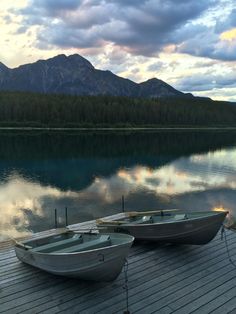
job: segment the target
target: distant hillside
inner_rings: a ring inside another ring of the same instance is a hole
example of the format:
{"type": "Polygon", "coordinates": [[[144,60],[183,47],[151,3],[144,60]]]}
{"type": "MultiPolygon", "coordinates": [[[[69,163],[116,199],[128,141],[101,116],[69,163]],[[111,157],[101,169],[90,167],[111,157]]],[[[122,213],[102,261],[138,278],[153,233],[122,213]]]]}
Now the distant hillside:
{"type": "Polygon", "coordinates": [[[152,99],[108,96],[77,96],[56,94],[52,95],[23,92],[0,92],[0,126],[14,126],[53,127],[159,127],[164,127],[168,126],[181,127],[193,126],[197,127],[206,126],[236,126],[236,106],[231,103],[219,101],[212,101],[212,99],[192,97],[169,97],[152,99]]]}
{"type": "Polygon", "coordinates": [[[91,63],[80,55],[76,54],[69,56],[61,55],[45,60],[40,60],[34,63],[20,66],[14,69],[10,69],[0,62],[0,90],[5,91],[24,91],[53,94],[54,93],[78,95],[106,95],[117,96],[140,97],[148,98],[171,97],[194,97],[190,94],[185,94],[175,89],[163,81],[156,79],[152,79],[142,83],[138,84],[132,81],[118,76],[109,71],[96,70],[91,63]]]}

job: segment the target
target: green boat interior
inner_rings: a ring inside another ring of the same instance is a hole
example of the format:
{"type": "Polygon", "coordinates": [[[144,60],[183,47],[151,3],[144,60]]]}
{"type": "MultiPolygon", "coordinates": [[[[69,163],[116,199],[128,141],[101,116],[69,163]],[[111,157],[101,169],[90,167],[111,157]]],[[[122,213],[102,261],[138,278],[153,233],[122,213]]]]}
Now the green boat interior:
{"type": "Polygon", "coordinates": [[[56,235],[36,240],[26,241],[22,242],[24,247],[32,252],[45,253],[72,253],[85,251],[89,250],[96,249],[112,245],[112,244],[116,244],[117,240],[115,239],[111,239],[110,235],[102,235],[80,234],[69,232],[64,234],[56,235]]]}
{"type": "Polygon", "coordinates": [[[162,211],[159,213],[155,213],[151,215],[140,215],[132,216],[132,215],[119,220],[121,223],[128,224],[132,223],[137,224],[148,224],[157,223],[170,222],[174,222],[181,221],[189,219],[194,219],[206,217],[211,216],[216,214],[217,213],[213,211],[201,212],[190,212],[186,213],[176,212],[168,212],[162,211]]]}

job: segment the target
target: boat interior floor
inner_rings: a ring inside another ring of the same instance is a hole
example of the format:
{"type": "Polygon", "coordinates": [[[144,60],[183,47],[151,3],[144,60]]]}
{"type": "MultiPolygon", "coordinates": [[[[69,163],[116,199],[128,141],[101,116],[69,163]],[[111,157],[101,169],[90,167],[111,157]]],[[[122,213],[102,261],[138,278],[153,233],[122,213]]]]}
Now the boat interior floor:
{"type": "Polygon", "coordinates": [[[45,244],[31,249],[32,252],[47,253],[71,253],[78,252],[95,249],[111,245],[111,240],[109,235],[101,235],[101,236],[91,240],[85,241],[84,240],[82,234],[77,234],[70,238],[56,242],[45,244]]]}
{"type": "Polygon", "coordinates": [[[137,217],[129,219],[124,219],[124,223],[129,223],[142,224],[161,223],[171,221],[178,221],[188,219],[188,215],[186,214],[177,214],[173,215],[162,215],[164,216],[158,215],[148,215],[137,218],[137,217]]]}

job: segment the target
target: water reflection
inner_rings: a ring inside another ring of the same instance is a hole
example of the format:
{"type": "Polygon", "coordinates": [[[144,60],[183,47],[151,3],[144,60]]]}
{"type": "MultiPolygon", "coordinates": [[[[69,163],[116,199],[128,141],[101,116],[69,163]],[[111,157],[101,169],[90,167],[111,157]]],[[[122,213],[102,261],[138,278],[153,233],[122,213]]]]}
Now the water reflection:
{"type": "Polygon", "coordinates": [[[127,210],[150,210],[160,208],[183,208],[189,210],[206,210],[223,207],[231,210],[231,218],[236,216],[235,194],[236,184],[236,151],[235,134],[230,133],[172,132],[161,132],[157,133],[89,133],[75,134],[61,133],[25,134],[5,133],[0,135],[0,148],[4,146],[4,150],[0,150],[0,214],[2,218],[0,222],[0,240],[9,236],[14,237],[54,227],[54,208],[59,209],[59,224],[64,225],[64,208],[68,206],[69,223],[73,223],[112,214],[121,211],[121,195],[125,196],[127,210]]]}
{"type": "Polygon", "coordinates": [[[32,218],[39,223],[45,219],[44,202],[48,199],[52,199],[55,201],[64,197],[73,197],[74,192],[64,192],[49,186],[43,186],[39,183],[33,182],[29,179],[28,180],[15,172],[5,179],[5,182],[0,185],[0,202],[1,206],[0,210],[1,214],[0,227],[2,237],[8,235],[13,237],[17,237],[28,234],[32,228],[34,224],[32,224],[32,218]]]}

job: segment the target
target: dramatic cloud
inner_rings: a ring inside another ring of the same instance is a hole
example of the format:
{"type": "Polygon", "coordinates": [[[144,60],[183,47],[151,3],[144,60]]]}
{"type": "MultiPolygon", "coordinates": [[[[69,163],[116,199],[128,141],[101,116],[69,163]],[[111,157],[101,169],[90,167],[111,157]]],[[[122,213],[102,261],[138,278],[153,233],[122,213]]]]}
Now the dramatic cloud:
{"type": "Polygon", "coordinates": [[[163,1],[151,0],[133,1],[81,0],[31,0],[25,8],[18,10],[11,10],[11,12],[23,16],[23,27],[30,27],[34,25],[42,26],[37,30],[38,47],[42,48],[61,47],[72,47],[77,49],[98,47],[103,48],[110,44],[116,47],[120,47],[131,54],[149,56],[156,55],[170,45],[174,46],[175,51],[201,57],[223,60],[236,60],[236,37],[231,29],[236,25],[236,10],[232,9],[227,11],[225,16],[219,13],[215,20],[212,14],[224,4],[224,0],[198,0],[179,0],[177,6],[174,0],[163,1]],[[231,30],[231,37],[226,34],[231,30]],[[210,26],[206,21],[211,20],[210,26]]]}
{"type": "MultiPolygon", "coordinates": [[[[73,47],[78,48],[100,46],[104,46],[108,43],[112,43],[115,46],[119,46],[134,54],[148,56],[160,52],[164,46],[175,43],[177,37],[181,40],[181,29],[186,34],[186,24],[197,18],[216,2],[213,0],[208,1],[202,0],[179,0],[177,6],[174,0],[164,1],[149,0],[135,1],[91,1],[85,0],[77,1],[73,0],[67,1],[38,0],[29,2],[27,7],[18,11],[24,18],[25,25],[42,24],[42,28],[38,32],[38,41],[43,41],[47,44],[56,45],[62,47],[73,47]],[[45,26],[45,17],[47,17],[47,22],[45,26]],[[179,36],[175,36],[176,31],[179,36]]],[[[190,33],[186,36],[191,37],[190,33]]]]}
{"type": "Polygon", "coordinates": [[[236,13],[235,4],[233,0],[141,0],[19,0],[14,2],[14,6],[7,0],[1,0],[0,9],[0,45],[6,49],[0,52],[0,61],[11,67],[17,65],[51,57],[62,53],[69,54],[78,53],[89,59],[97,68],[110,70],[121,76],[140,82],[155,77],[159,78],[184,91],[193,91],[200,95],[204,92],[212,98],[231,99],[236,91],[236,87],[233,81],[236,77],[232,74],[236,69],[236,13]]]}
{"type": "Polygon", "coordinates": [[[225,36],[218,34],[213,33],[208,31],[209,32],[204,32],[196,34],[190,39],[180,44],[177,51],[183,53],[187,53],[191,55],[227,61],[236,61],[236,33],[231,31],[231,38],[230,36],[230,32],[228,32],[228,38],[225,32],[225,36]]]}
{"type": "Polygon", "coordinates": [[[148,71],[153,72],[157,72],[166,67],[168,66],[164,63],[160,61],[157,62],[153,63],[148,66],[148,71]]]}
{"type": "Polygon", "coordinates": [[[217,7],[218,11],[213,14],[214,18],[213,20],[210,11],[207,16],[208,20],[212,19],[210,25],[203,19],[196,21],[190,25],[190,29],[191,37],[183,36],[181,41],[177,45],[176,50],[181,53],[186,53],[195,56],[204,57],[213,59],[217,60],[230,61],[236,61],[236,9],[234,9],[233,2],[225,0],[227,1],[218,1],[218,5],[217,7]]]}
{"type": "Polygon", "coordinates": [[[30,0],[27,7],[23,9],[19,10],[19,13],[31,16],[31,15],[35,15],[39,13],[43,13],[44,16],[55,16],[55,18],[58,14],[60,17],[60,12],[65,11],[73,11],[77,9],[80,5],[81,1],[77,0],[30,0]]]}
{"type": "Polygon", "coordinates": [[[228,87],[233,88],[231,87],[236,87],[236,73],[234,72],[229,73],[226,75],[219,74],[215,74],[210,72],[208,72],[203,74],[199,74],[196,76],[190,76],[186,77],[181,80],[178,81],[177,86],[180,90],[187,91],[187,92],[198,91],[205,91],[214,89],[218,89],[228,87]]]}

